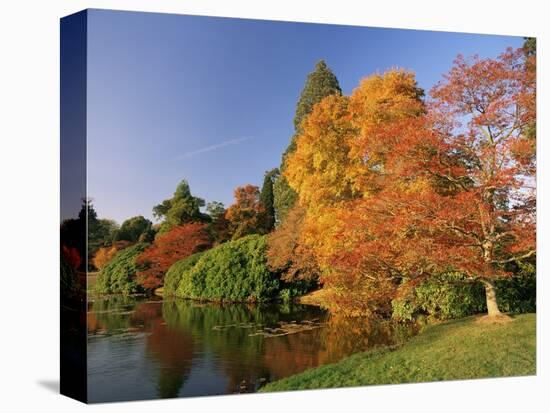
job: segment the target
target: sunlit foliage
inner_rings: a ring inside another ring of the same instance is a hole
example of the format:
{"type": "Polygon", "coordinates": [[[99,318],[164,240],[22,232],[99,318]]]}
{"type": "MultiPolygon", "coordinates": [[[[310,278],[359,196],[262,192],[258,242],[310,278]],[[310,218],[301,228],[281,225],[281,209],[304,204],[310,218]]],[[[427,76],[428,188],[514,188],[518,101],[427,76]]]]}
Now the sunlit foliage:
{"type": "Polygon", "coordinates": [[[534,213],[534,143],[525,132],[535,117],[533,64],[527,65],[524,51],[509,50],[497,59],[458,58],[450,72],[432,91],[432,99],[426,108],[412,73],[400,70],[393,70],[366,78],[349,98],[329,96],[320,102],[303,122],[295,151],[288,159],[288,167],[284,173],[306,211],[304,238],[313,249],[322,269],[321,281],[334,292],[334,306],[367,313],[391,311],[389,301],[405,279],[420,280],[439,275],[450,267],[459,271],[469,279],[480,280],[486,287],[489,314],[498,314],[493,279],[510,275],[503,264],[534,255],[535,220],[534,213]]]}
{"type": "Polygon", "coordinates": [[[305,216],[305,209],[296,204],[289,212],[284,222],[277,227],[275,231],[270,234],[268,238],[268,248],[267,253],[268,265],[272,271],[280,273],[283,280],[291,281],[304,279],[311,280],[317,280],[319,273],[319,268],[316,258],[311,250],[305,243],[303,239],[303,228],[305,216]]]}
{"type": "Polygon", "coordinates": [[[156,218],[163,220],[159,229],[159,234],[164,233],[177,226],[192,222],[197,222],[207,220],[207,216],[201,213],[200,208],[205,205],[205,201],[192,195],[190,189],[188,182],[183,179],[178,185],[172,197],[163,201],[161,204],[157,205],[153,208],[153,213],[156,218]]]}
{"type": "Polygon", "coordinates": [[[93,263],[96,268],[100,270],[109,262],[112,260],[118,251],[114,245],[110,247],[103,247],[98,250],[95,255],[93,259],[93,263]]]}
{"type": "Polygon", "coordinates": [[[203,223],[190,223],[185,225],[172,228],[171,230],[156,237],[155,241],[139,255],[135,262],[145,268],[137,272],[137,281],[144,288],[149,290],[157,288],[163,285],[164,276],[172,264],[181,259],[211,247],[211,237],[207,230],[207,225],[203,223]]]}
{"type": "MultiPolygon", "coordinates": [[[[309,115],[315,105],[327,96],[334,95],[341,95],[341,89],[338,80],[334,74],[326,64],[324,60],[320,60],[316,65],[314,71],[309,74],[307,78],[299,99],[297,103],[294,119],[294,126],[295,132],[288,147],[283,154],[280,170],[282,173],[286,168],[286,159],[296,150],[296,139],[301,130],[302,121],[309,115]]],[[[283,222],[287,214],[294,205],[297,199],[297,195],[294,189],[289,185],[285,176],[281,174],[274,180],[274,206],[277,222],[283,222]]]]}
{"type": "Polygon", "coordinates": [[[265,229],[263,223],[263,215],[265,210],[260,198],[260,192],[258,187],[249,184],[244,186],[236,188],[234,192],[235,201],[226,211],[225,217],[229,222],[230,230],[232,234],[232,239],[237,239],[250,234],[265,233],[265,229]]]}
{"type": "Polygon", "coordinates": [[[276,298],[279,288],[280,282],[276,276],[268,269],[266,259],[266,236],[250,235],[234,241],[230,241],[203,253],[191,269],[187,269],[187,263],[182,270],[181,279],[175,295],[183,297],[213,300],[242,301],[263,301],[276,298]]]}
{"type": "Polygon", "coordinates": [[[112,260],[99,272],[94,289],[96,293],[107,294],[131,294],[143,291],[142,287],[136,282],[136,273],[140,270],[144,268],[136,263],[136,258],[141,254],[148,244],[140,243],[124,249],[118,252],[112,260]]]}

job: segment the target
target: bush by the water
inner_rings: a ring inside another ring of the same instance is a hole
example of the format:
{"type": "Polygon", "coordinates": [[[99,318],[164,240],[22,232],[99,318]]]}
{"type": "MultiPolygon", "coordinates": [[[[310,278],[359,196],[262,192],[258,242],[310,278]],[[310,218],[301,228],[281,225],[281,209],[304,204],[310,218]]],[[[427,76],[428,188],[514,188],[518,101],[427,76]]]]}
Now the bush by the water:
{"type": "Polygon", "coordinates": [[[164,279],[164,289],[163,294],[168,296],[172,295],[176,295],[177,289],[184,274],[191,270],[198,261],[203,254],[203,252],[199,252],[192,255],[188,257],[178,261],[172,265],[166,273],[164,279]]]}
{"type": "MultiPolygon", "coordinates": [[[[458,273],[447,273],[426,281],[417,286],[409,292],[392,301],[393,317],[399,320],[411,320],[419,316],[426,316],[431,319],[443,320],[459,318],[478,313],[487,312],[485,290],[482,284],[478,282],[466,282],[465,277],[458,273]]],[[[533,264],[519,262],[515,271],[514,276],[507,279],[501,279],[496,282],[498,304],[501,311],[511,313],[536,312],[536,270],[533,264]]]]}
{"type": "Polygon", "coordinates": [[[124,249],[117,253],[113,259],[99,272],[95,286],[95,292],[102,294],[131,294],[143,291],[136,281],[136,272],[141,269],[135,262],[138,255],[147,247],[148,243],[140,243],[124,249]]]}
{"type": "Polygon", "coordinates": [[[182,297],[199,299],[227,301],[265,301],[276,298],[282,283],[277,275],[268,270],[266,260],[266,236],[250,235],[234,241],[227,242],[202,254],[194,265],[184,260],[177,263],[169,271],[168,282],[169,286],[168,291],[172,289],[178,274],[180,279],[175,295],[182,297]]]}

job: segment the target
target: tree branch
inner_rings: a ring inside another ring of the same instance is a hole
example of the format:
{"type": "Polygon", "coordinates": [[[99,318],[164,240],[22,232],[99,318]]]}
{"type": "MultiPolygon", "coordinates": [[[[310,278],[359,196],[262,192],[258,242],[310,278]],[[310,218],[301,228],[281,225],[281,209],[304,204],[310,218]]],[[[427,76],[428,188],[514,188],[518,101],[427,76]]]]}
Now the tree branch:
{"type": "Polygon", "coordinates": [[[513,257],[505,260],[493,260],[492,263],[499,264],[503,264],[511,262],[516,261],[527,258],[535,254],[536,252],[536,250],[532,250],[520,256],[513,257]]]}

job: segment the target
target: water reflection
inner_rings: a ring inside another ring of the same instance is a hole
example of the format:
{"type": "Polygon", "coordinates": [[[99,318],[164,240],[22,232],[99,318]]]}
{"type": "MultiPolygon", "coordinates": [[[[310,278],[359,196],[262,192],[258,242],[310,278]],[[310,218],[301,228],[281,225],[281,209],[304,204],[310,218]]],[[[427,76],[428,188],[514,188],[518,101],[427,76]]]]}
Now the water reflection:
{"type": "Polygon", "coordinates": [[[88,386],[90,402],[252,392],[264,383],[298,373],[312,367],[337,361],[348,355],[375,347],[399,343],[414,333],[414,327],[382,322],[370,322],[363,319],[335,318],[317,307],[295,304],[279,305],[207,304],[184,300],[159,301],[141,297],[127,297],[117,296],[88,303],[88,359],[89,375],[88,386]]]}

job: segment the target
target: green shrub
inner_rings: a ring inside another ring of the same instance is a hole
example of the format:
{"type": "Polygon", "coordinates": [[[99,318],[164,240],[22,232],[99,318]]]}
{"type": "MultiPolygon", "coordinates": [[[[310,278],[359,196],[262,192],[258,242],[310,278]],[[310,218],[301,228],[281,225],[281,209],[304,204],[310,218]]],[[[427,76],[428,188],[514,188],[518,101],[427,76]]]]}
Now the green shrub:
{"type": "MultiPolygon", "coordinates": [[[[393,318],[400,320],[411,320],[419,317],[426,316],[430,319],[444,320],[464,317],[470,315],[487,311],[486,304],[485,290],[482,284],[478,282],[466,282],[465,277],[458,273],[446,273],[428,280],[415,287],[412,291],[392,301],[393,318]]],[[[517,313],[532,312],[536,311],[536,286],[535,265],[528,263],[518,263],[513,276],[507,279],[501,279],[496,282],[498,305],[502,312],[517,313]]]]}
{"type": "Polygon", "coordinates": [[[516,266],[513,270],[514,276],[508,279],[503,279],[496,282],[498,304],[501,311],[512,313],[524,313],[536,311],[536,268],[534,263],[526,262],[517,262],[516,266]]]}
{"type": "Polygon", "coordinates": [[[183,272],[176,292],[177,296],[190,298],[227,301],[264,301],[276,298],[279,290],[280,282],[277,276],[268,270],[266,259],[266,236],[250,235],[237,240],[227,242],[202,254],[196,264],[190,270],[183,272]]]}
{"type": "Polygon", "coordinates": [[[280,290],[278,296],[278,298],[284,302],[288,302],[292,301],[297,297],[305,294],[315,288],[318,287],[316,281],[307,279],[299,279],[301,280],[287,281],[280,280],[280,290]]]}
{"type": "Polygon", "coordinates": [[[143,291],[136,281],[135,273],[142,268],[135,263],[137,256],[149,245],[146,243],[140,243],[124,249],[117,253],[115,256],[98,274],[94,291],[101,294],[131,294],[143,291]]]}
{"type": "Polygon", "coordinates": [[[166,273],[164,279],[164,295],[169,296],[176,295],[177,289],[184,274],[188,271],[192,269],[199,259],[203,254],[203,251],[192,255],[183,259],[178,261],[172,265],[166,273]]]}
{"type": "Polygon", "coordinates": [[[392,301],[393,317],[399,320],[411,320],[421,315],[426,315],[430,318],[441,320],[464,317],[471,314],[484,311],[485,307],[485,294],[484,287],[479,283],[464,282],[465,277],[457,273],[446,273],[428,280],[420,284],[407,294],[392,301]]]}

